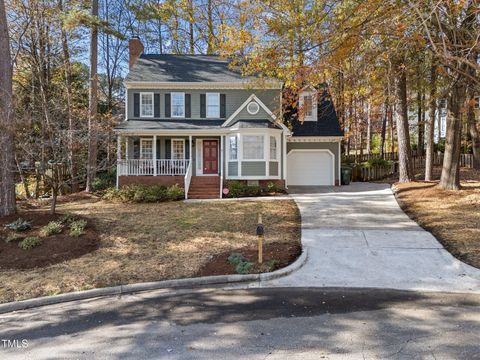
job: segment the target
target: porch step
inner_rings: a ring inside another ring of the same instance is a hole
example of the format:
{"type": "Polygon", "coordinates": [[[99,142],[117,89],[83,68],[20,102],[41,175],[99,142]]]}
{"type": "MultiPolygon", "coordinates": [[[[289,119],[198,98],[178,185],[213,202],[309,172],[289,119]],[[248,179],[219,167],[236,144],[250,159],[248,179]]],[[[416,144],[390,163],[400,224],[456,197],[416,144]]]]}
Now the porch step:
{"type": "Polygon", "coordinates": [[[191,180],[190,186],[188,194],[188,198],[193,199],[208,199],[219,198],[220,186],[220,176],[193,176],[191,180]]]}

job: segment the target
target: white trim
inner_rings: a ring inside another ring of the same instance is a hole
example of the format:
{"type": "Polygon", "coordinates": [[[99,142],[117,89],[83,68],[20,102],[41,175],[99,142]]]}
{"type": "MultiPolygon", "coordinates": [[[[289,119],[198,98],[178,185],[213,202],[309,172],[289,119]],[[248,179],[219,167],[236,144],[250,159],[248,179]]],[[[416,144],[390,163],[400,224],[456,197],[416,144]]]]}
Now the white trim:
{"type": "Polygon", "coordinates": [[[207,119],[219,119],[220,117],[220,93],[208,92],[207,92],[205,96],[205,104],[206,102],[205,108],[205,114],[207,119]],[[208,103],[208,99],[209,95],[216,95],[218,99],[218,116],[208,116],[208,108],[209,104],[208,103]]]}
{"type": "Polygon", "coordinates": [[[196,170],[196,175],[199,176],[203,175],[203,139],[198,139],[197,137],[196,142],[196,162],[195,166],[196,170]]]}
{"type": "Polygon", "coordinates": [[[258,103],[254,101],[252,101],[247,104],[247,112],[251,115],[256,115],[260,111],[260,107],[258,103]],[[256,109],[254,110],[250,109],[251,105],[255,105],[256,107],[256,109]]]}
{"type": "Polygon", "coordinates": [[[129,116],[128,115],[128,90],[126,90],[125,93],[125,119],[123,120],[128,121],[129,116]]]}
{"type": "Polygon", "coordinates": [[[232,180],[279,180],[282,178],[279,176],[230,176],[225,179],[232,180]]]}
{"type": "Polygon", "coordinates": [[[273,120],[276,120],[276,117],[268,108],[255,94],[251,94],[239,108],[227,119],[225,121],[222,125],[222,127],[227,127],[246,106],[252,101],[256,101],[273,120]]]}
{"type": "Polygon", "coordinates": [[[155,107],[154,100],[154,93],[152,92],[141,92],[139,93],[140,99],[140,117],[143,118],[153,118],[154,116],[155,109],[153,108],[155,107]],[[142,99],[143,95],[151,95],[152,101],[152,114],[150,115],[145,115],[143,112],[143,106],[142,99]]]}
{"type": "Polygon", "coordinates": [[[256,89],[260,90],[267,89],[283,89],[283,82],[275,79],[256,79],[250,80],[246,79],[238,82],[178,82],[140,81],[124,81],[124,86],[128,89],[183,89],[187,90],[200,89],[256,89]]]}
{"type": "Polygon", "coordinates": [[[170,92],[170,114],[171,118],[185,118],[185,111],[186,113],[185,104],[185,93],[183,92],[170,92]],[[180,115],[174,115],[173,112],[173,94],[178,94],[182,95],[183,101],[183,114],[179,116],[180,115]]]}
{"type": "Polygon", "coordinates": [[[183,138],[171,138],[170,141],[170,159],[173,160],[184,160],[186,159],[186,155],[185,150],[186,150],[185,145],[185,139],[183,138]],[[181,159],[174,159],[173,156],[173,142],[175,141],[182,141],[183,145],[183,158],[181,159]]]}
{"type": "MultiPolygon", "coordinates": [[[[215,137],[203,137],[205,138],[196,139],[197,148],[196,153],[198,157],[200,160],[200,168],[197,167],[197,171],[196,176],[216,176],[220,174],[220,171],[216,174],[204,174],[203,171],[203,142],[204,140],[208,140],[212,141],[213,140],[217,141],[217,153],[219,150],[221,145],[219,141],[219,138],[215,137]]],[[[218,167],[220,163],[220,159],[217,158],[217,167],[218,167]]],[[[222,156],[222,154],[219,155],[222,156]]],[[[217,169],[220,170],[219,168],[217,169]]]]}
{"type": "Polygon", "coordinates": [[[338,142],[338,186],[341,186],[341,142],[338,142]]]}
{"type": "Polygon", "coordinates": [[[223,187],[224,169],[224,162],[225,164],[224,157],[224,142],[225,144],[224,138],[226,137],[222,136],[220,138],[220,183],[220,187],[219,198],[222,198],[223,196],[223,187]]]}
{"type": "Polygon", "coordinates": [[[297,136],[299,137],[292,136],[294,137],[290,136],[287,138],[287,142],[338,142],[342,140],[344,138],[341,136],[330,137],[322,136],[297,136]]]}
{"type": "Polygon", "coordinates": [[[153,160],[153,139],[151,138],[140,138],[140,142],[139,157],[141,159],[147,159],[143,157],[143,147],[142,145],[144,141],[148,141],[152,142],[152,158],[147,160],[153,160]]]}
{"type": "Polygon", "coordinates": [[[154,163],[154,176],[157,176],[157,135],[154,135],[153,138],[153,144],[152,148],[153,156],[152,156],[154,163]]]}
{"type": "Polygon", "coordinates": [[[331,151],[328,149],[291,149],[287,154],[287,156],[295,152],[326,152],[330,154],[332,158],[332,185],[335,185],[335,154],[331,151]]]}
{"type": "Polygon", "coordinates": [[[282,156],[283,164],[283,178],[285,182],[285,187],[288,188],[287,179],[287,140],[286,142],[287,137],[288,136],[284,135],[282,137],[282,148],[283,152],[282,156]]]}

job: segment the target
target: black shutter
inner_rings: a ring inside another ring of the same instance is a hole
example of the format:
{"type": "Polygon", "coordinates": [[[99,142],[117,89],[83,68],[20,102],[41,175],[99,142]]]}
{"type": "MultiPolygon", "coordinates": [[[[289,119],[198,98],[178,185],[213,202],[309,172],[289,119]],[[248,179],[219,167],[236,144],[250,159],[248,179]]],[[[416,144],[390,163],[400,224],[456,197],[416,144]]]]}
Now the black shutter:
{"type": "Polygon", "coordinates": [[[171,141],[170,139],[166,139],[165,142],[165,149],[166,159],[171,159],[171,141]]]}
{"type": "Polygon", "coordinates": [[[165,95],[165,117],[170,118],[171,116],[171,95],[172,94],[168,93],[166,94],[165,95]]]}
{"type": "Polygon", "coordinates": [[[191,95],[189,94],[185,94],[185,116],[186,118],[190,118],[191,116],[191,95]]]}
{"type": "Polygon", "coordinates": [[[226,118],[226,95],[224,94],[220,94],[220,118],[226,118]]]}
{"type": "Polygon", "coordinates": [[[189,139],[186,139],[184,145],[185,143],[185,159],[190,159],[190,154],[189,152],[190,148],[189,143],[189,139]]]}
{"type": "Polygon", "coordinates": [[[206,94],[200,94],[200,117],[202,118],[206,118],[206,94]]]}
{"type": "Polygon", "coordinates": [[[154,116],[155,118],[159,118],[160,116],[160,94],[154,94],[154,116]]]}
{"type": "Polygon", "coordinates": [[[140,117],[140,94],[138,93],[134,93],[134,117],[140,117]]]}

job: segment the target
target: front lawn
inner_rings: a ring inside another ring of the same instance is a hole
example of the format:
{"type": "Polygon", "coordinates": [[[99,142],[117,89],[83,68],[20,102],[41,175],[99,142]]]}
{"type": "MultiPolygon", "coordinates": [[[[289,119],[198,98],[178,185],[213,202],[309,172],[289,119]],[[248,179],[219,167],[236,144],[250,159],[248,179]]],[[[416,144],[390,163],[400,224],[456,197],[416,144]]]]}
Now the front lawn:
{"type": "MultiPolygon", "coordinates": [[[[300,214],[293,200],[207,202],[195,203],[173,202],[149,204],[127,204],[104,201],[92,196],[79,196],[68,202],[61,201],[57,208],[60,214],[70,213],[88,221],[88,227],[98,235],[98,244],[89,252],[49,265],[28,269],[27,265],[20,269],[0,265],[0,302],[4,302],[114,285],[190,277],[215,273],[215,269],[208,271],[212,262],[218,262],[218,255],[239,252],[248,257],[257,242],[255,228],[258,211],[262,213],[266,236],[265,261],[276,260],[279,265],[283,266],[292,261],[300,253],[300,214]],[[286,255],[282,256],[277,249],[285,249],[286,255]]],[[[47,204],[31,209],[22,209],[17,216],[35,221],[45,216],[47,204]]],[[[34,248],[19,253],[21,257],[30,254],[35,259],[34,253],[42,250],[44,243],[34,248]]],[[[92,239],[88,234],[77,238],[78,242],[92,239]]],[[[55,258],[55,246],[49,242],[49,250],[55,258]]],[[[0,219],[2,227],[12,219],[0,219]]],[[[59,244],[58,249],[66,250],[59,244]]]]}
{"type": "Polygon", "coordinates": [[[421,226],[432,233],[442,244],[446,249],[459,259],[480,269],[480,177],[478,172],[470,170],[467,176],[462,177],[467,180],[462,181],[462,191],[448,191],[439,189],[436,182],[415,182],[404,184],[395,184],[397,191],[396,195],[403,210],[421,226]]]}

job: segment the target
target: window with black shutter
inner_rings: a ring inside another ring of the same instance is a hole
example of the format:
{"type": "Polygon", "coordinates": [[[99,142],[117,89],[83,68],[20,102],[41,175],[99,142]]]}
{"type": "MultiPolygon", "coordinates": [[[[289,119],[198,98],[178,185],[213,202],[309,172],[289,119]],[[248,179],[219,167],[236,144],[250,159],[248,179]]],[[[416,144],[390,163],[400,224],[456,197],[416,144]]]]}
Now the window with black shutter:
{"type": "Polygon", "coordinates": [[[154,117],[159,118],[160,116],[160,94],[154,94],[154,117]]]}
{"type": "Polygon", "coordinates": [[[202,118],[206,118],[206,94],[200,94],[200,117],[202,118]]]}
{"type": "Polygon", "coordinates": [[[165,117],[170,118],[171,116],[171,97],[170,93],[166,93],[168,94],[165,94],[165,117]]]}
{"type": "Polygon", "coordinates": [[[138,93],[134,93],[134,98],[133,96],[134,102],[134,117],[140,117],[140,94],[138,93]]]}

